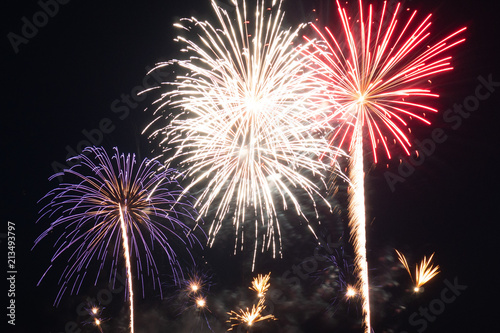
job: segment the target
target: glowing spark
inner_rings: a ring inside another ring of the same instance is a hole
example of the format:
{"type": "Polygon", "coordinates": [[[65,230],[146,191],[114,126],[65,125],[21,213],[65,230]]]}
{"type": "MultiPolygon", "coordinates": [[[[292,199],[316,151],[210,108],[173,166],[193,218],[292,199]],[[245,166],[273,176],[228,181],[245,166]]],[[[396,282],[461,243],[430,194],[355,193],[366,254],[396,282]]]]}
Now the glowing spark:
{"type": "Polygon", "coordinates": [[[416,11],[412,13],[407,21],[398,18],[401,14],[399,2],[391,18],[384,3],[378,21],[374,16],[374,12],[370,4],[367,16],[362,1],[359,0],[359,19],[351,19],[346,10],[337,0],[338,12],[342,23],[343,33],[335,35],[326,27],[324,33],[312,24],[323,44],[316,42],[312,48],[312,53],[302,52],[314,61],[317,74],[317,80],[324,83],[325,87],[324,103],[330,103],[332,112],[329,118],[331,122],[340,125],[330,137],[330,143],[341,147],[347,146],[351,154],[350,175],[352,184],[350,196],[350,217],[351,235],[356,251],[356,268],[361,284],[360,289],[365,320],[365,332],[371,332],[369,298],[368,272],[366,258],[366,249],[363,165],[363,138],[368,135],[374,158],[374,163],[378,163],[377,148],[382,145],[387,157],[391,158],[388,142],[391,137],[409,156],[411,144],[405,132],[408,125],[405,118],[416,119],[427,124],[431,124],[425,117],[426,112],[437,112],[437,110],[419,102],[424,97],[439,97],[427,88],[429,79],[437,74],[451,70],[450,57],[443,55],[465,39],[455,40],[466,28],[462,28],[434,44],[425,48],[430,35],[431,15],[427,16],[421,23],[415,23],[416,11]]]}
{"type": "MultiPolygon", "coordinates": [[[[184,176],[192,180],[186,191],[198,186],[204,188],[195,203],[203,217],[211,213],[215,215],[209,233],[211,247],[223,223],[231,221],[235,229],[235,252],[240,244],[243,249],[243,229],[255,231],[253,271],[258,245],[262,245],[262,251],[272,249],[273,256],[282,255],[281,231],[277,215],[277,205],[287,209],[291,202],[298,214],[305,218],[300,204],[294,193],[298,190],[304,191],[312,202],[309,206],[315,209],[314,196],[321,196],[317,185],[305,175],[311,174],[323,180],[324,165],[317,157],[329,153],[327,142],[320,133],[327,127],[325,108],[315,100],[323,86],[312,79],[314,74],[306,65],[309,60],[300,54],[307,46],[292,46],[293,40],[304,25],[299,26],[295,31],[282,29],[283,14],[280,0],[277,8],[273,2],[273,12],[265,10],[265,1],[257,1],[254,17],[248,15],[245,1],[242,8],[238,1],[233,1],[235,17],[217,6],[214,0],[212,5],[218,19],[218,25],[192,18],[183,20],[189,23],[188,31],[199,29],[197,41],[178,36],[178,41],[184,43],[190,56],[189,60],[174,60],[158,65],[157,68],[176,64],[190,73],[179,77],[173,82],[165,82],[174,89],[163,94],[155,114],[167,106],[183,110],[151,134],[151,138],[159,137],[166,150],[176,147],[173,156],[167,162],[168,166],[176,161],[185,169],[184,176]],[[258,235],[262,225],[266,228],[265,234],[258,235]],[[324,120],[317,123],[310,121],[317,118],[324,120]]],[[[159,115],[144,131],[166,119],[159,115]]]]}
{"type": "Polygon", "coordinates": [[[195,302],[198,308],[204,308],[206,305],[206,299],[200,296],[195,299],[195,302]]]}
{"type": "Polygon", "coordinates": [[[200,288],[200,285],[196,283],[192,283],[190,286],[190,290],[193,292],[197,292],[200,288]]]}
{"type": "Polygon", "coordinates": [[[100,308],[96,307],[92,307],[90,310],[91,314],[94,316],[98,315],[100,311],[100,308]]]}
{"type": "Polygon", "coordinates": [[[414,289],[415,292],[419,292],[421,287],[433,278],[439,273],[439,265],[434,266],[431,261],[434,255],[434,252],[428,259],[425,255],[420,264],[420,266],[416,264],[415,273],[415,277],[413,277],[405,256],[401,253],[399,251],[395,250],[398,256],[399,261],[400,261],[407,271],[412,281],[415,284],[414,289]]]}
{"type": "Polygon", "coordinates": [[[357,294],[357,290],[353,287],[349,285],[347,288],[347,289],[345,294],[347,298],[352,298],[356,296],[357,294]]]}
{"type": "Polygon", "coordinates": [[[262,311],[266,308],[264,304],[264,300],[265,299],[261,298],[256,306],[255,303],[250,310],[247,307],[246,310],[240,309],[239,312],[231,311],[227,313],[230,315],[228,322],[231,323],[231,327],[227,330],[230,331],[236,326],[241,324],[245,324],[248,326],[252,326],[254,323],[266,320],[276,320],[276,318],[271,314],[266,315],[262,316],[262,311]],[[235,321],[234,323],[231,321],[235,321]]]}
{"type": "Polygon", "coordinates": [[[250,289],[256,292],[257,292],[258,297],[260,298],[264,297],[266,293],[270,286],[270,285],[269,281],[271,272],[266,275],[259,274],[256,278],[253,279],[251,288],[250,289]]]}
{"type": "MultiPolygon", "coordinates": [[[[173,251],[173,242],[179,243],[187,252],[198,240],[190,230],[179,218],[195,220],[194,210],[189,203],[180,202],[179,198],[183,190],[174,178],[175,172],[170,169],[160,172],[156,171],[162,166],[158,162],[145,160],[137,167],[134,155],[120,155],[117,148],[111,159],[103,148],[85,148],[81,155],[74,158],[77,162],[73,167],[53,176],[51,179],[59,176],[74,177],[77,181],[73,183],[63,183],[44,197],[52,197],[50,203],[43,208],[41,217],[59,215],[47,230],[35,240],[35,246],[52,231],[61,228],[63,232],[55,244],[56,251],[51,261],[67,253],[67,265],[60,279],[61,287],[54,304],[58,304],[64,293],[69,289],[71,293],[78,293],[92,261],[97,260],[101,263],[96,278],[96,282],[105,263],[112,262],[111,278],[115,278],[120,248],[122,246],[126,270],[130,308],[130,331],[134,330],[134,316],[131,261],[132,256],[136,258],[139,279],[143,278],[142,270],[144,265],[148,276],[152,276],[154,288],[161,286],[152,250],[154,243],[158,243],[167,255],[176,282],[178,283],[180,266],[173,251]],[[145,265],[141,262],[141,254],[146,257],[145,265]],[[169,223],[165,224],[155,220],[162,220],[169,223]],[[108,255],[112,255],[112,260],[107,260],[108,255]]],[[[95,316],[99,310],[96,306],[90,309],[95,316]]],[[[50,266],[40,280],[39,284],[52,266],[50,266]]]]}
{"type": "Polygon", "coordinates": [[[100,319],[96,318],[94,320],[94,324],[99,330],[99,332],[103,333],[102,327],[101,325],[102,321],[100,319]]]}

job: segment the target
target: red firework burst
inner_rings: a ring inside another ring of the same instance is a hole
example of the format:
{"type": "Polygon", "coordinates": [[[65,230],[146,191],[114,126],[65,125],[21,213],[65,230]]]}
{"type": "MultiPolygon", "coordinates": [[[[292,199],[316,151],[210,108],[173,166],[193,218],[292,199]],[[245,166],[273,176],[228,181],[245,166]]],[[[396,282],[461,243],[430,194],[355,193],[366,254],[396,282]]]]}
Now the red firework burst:
{"type": "Polygon", "coordinates": [[[354,141],[353,130],[357,125],[362,127],[364,133],[368,132],[375,163],[377,163],[377,148],[382,145],[389,160],[391,155],[388,143],[391,139],[409,155],[411,144],[407,134],[409,130],[407,121],[414,118],[426,124],[431,124],[425,117],[426,112],[436,113],[437,109],[422,103],[420,97],[439,97],[428,89],[428,81],[437,74],[451,70],[449,50],[466,40],[458,38],[467,28],[462,28],[429,46],[431,19],[431,14],[419,22],[417,18],[417,11],[408,12],[408,20],[399,19],[402,12],[399,2],[393,14],[389,13],[386,1],[379,15],[374,13],[372,5],[368,5],[368,16],[364,11],[363,2],[359,0],[359,19],[353,19],[337,0],[338,11],[342,24],[342,33],[337,36],[327,27],[322,32],[317,26],[311,25],[319,35],[319,41],[313,43],[312,49],[308,54],[318,75],[318,79],[325,83],[327,90],[323,99],[332,105],[332,111],[328,120],[340,125],[330,138],[330,143],[342,148],[352,149],[354,141]]]}

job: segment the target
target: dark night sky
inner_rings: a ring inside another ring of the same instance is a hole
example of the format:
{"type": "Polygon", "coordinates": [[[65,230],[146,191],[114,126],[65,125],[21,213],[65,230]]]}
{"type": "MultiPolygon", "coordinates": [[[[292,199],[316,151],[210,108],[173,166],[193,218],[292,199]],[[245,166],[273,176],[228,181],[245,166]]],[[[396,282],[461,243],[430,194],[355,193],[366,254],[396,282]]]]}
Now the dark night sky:
{"type": "MultiPolygon", "coordinates": [[[[2,234],[6,233],[8,220],[16,224],[16,328],[9,326],[7,332],[64,332],[66,322],[83,320],[74,310],[86,295],[66,296],[58,309],[51,306],[57,292],[57,270],[37,288],[37,282],[50,262],[51,244],[47,242],[31,251],[34,240],[50,223],[47,219],[35,225],[41,205],[36,202],[57,183],[48,181],[55,162],[63,163],[69,151],[84,145],[85,131],[92,132],[105,117],[111,121],[111,129],[96,143],[110,149],[117,145],[122,152],[135,152],[140,158],[152,156],[152,147],[140,132],[150,122],[150,113],[142,111],[158,96],[150,94],[137,103],[130,97],[143,82],[147,70],[158,62],[178,57],[173,25],[181,16],[214,19],[208,0],[118,1],[94,2],[72,1],[59,6],[57,13],[15,52],[7,37],[10,31],[20,35],[24,16],[30,20],[42,7],[33,0],[6,1],[2,5],[2,70],[4,101],[1,136],[3,185],[2,234]]],[[[444,116],[446,110],[474,95],[482,77],[500,83],[500,24],[500,4],[495,2],[482,5],[466,0],[405,1],[409,7],[435,14],[431,31],[438,37],[467,24],[467,42],[454,51],[454,71],[435,80],[435,91],[442,96],[435,103],[441,112],[434,117],[432,127],[418,128],[413,132],[415,139],[423,141],[431,137],[433,128],[442,129],[446,137],[415,171],[391,190],[386,180],[387,171],[398,173],[398,163],[391,161],[387,169],[384,163],[372,168],[366,178],[368,219],[372,221],[369,230],[369,265],[372,270],[375,332],[414,332],[419,326],[411,326],[407,319],[421,307],[427,307],[442,294],[446,282],[455,280],[468,287],[433,322],[429,322],[425,332],[471,332],[494,331],[497,316],[492,305],[497,297],[497,219],[495,212],[499,202],[498,141],[500,86],[487,97],[468,118],[446,123],[444,116]],[[409,284],[408,277],[390,261],[394,259],[393,247],[400,249],[414,261],[435,251],[435,258],[442,271],[418,298],[403,291],[409,284]],[[391,278],[397,280],[399,288],[389,286],[391,278]],[[394,310],[402,304],[406,309],[394,310]],[[390,279],[385,277],[392,268],[390,279]]],[[[222,304],[230,304],[239,292],[246,293],[251,274],[246,255],[232,256],[232,242],[229,238],[226,245],[221,241],[205,253],[206,267],[213,276],[214,313],[206,315],[212,320],[224,323],[222,304]]],[[[291,230],[284,260],[263,260],[261,273],[271,269],[275,285],[287,288],[284,274],[313,254],[315,246],[302,224],[291,230]]],[[[283,326],[291,320],[285,318],[269,324],[270,332],[362,332],[354,324],[357,308],[341,305],[335,315],[335,326],[313,326],[327,309],[311,306],[312,315],[298,324],[296,330],[283,326]]],[[[138,332],[184,332],[185,314],[175,320],[161,312],[168,308],[152,291],[150,300],[138,301],[138,332]]],[[[287,23],[294,24],[310,16],[312,8],[326,8],[326,0],[302,1],[287,0],[284,5],[287,23]]],[[[126,310],[120,293],[107,308],[107,332],[119,332],[127,319],[126,310]]],[[[280,309],[298,317],[308,293],[318,289],[317,276],[301,280],[301,296],[289,297],[294,302],[280,309]]],[[[7,305],[7,284],[1,292],[4,312],[7,305]]],[[[325,228],[324,233],[338,237],[338,228],[325,228]]],[[[78,325],[82,332],[97,332],[93,327],[78,325]]],[[[6,253],[6,239],[0,238],[2,250],[6,253]]],[[[6,271],[6,255],[2,260],[2,269],[6,271]]],[[[99,287],[85,289],[94,294],[99,287]]],[[[8,319],[2,314],[2,328],[8,319]]]]}

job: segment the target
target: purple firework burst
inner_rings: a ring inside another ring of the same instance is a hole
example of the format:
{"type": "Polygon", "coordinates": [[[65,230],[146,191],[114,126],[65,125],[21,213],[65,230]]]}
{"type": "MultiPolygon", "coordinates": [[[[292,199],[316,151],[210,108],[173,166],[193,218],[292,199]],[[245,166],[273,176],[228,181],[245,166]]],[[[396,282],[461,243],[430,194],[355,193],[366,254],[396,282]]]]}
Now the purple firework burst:
{"type": "MultiPolygon", "coordinates": [[[[121,264],[121,257],[126,260],[128,290],[131,306],[131,328],[133,332],[132,279],[131,258],[135,259],[137,268],[135,272],[143,287],[143,298],[145,276],[151,278],[154,289],[160,287],[159,271],[154,256],[154,246],[158,245],[166,254],[176,283],[179,284],[183,276],[180,260],[173,249],[181,249],[187,253],[190,261],[194,261],[190,251],[196,244],[203,247],[186,223],[196,220],[196,212],[187,198],[181,195],[183,189],[176,180],[177,172],[172,169],[165,169],[159,162],[145,159],[138,165],[134,154],[120,154],[116,147],[111,158],[103,148],[95,147],[88,147],[78,156],[72,158],[76,164],[60,173],[53,175],[50,179],[61,176],[73,178],[74,182],[61,184],[46,194],[41,200],[51,199],[49,203],[42,209],[40,219],[50,218],[54,221],[35,241],[35,246],[53,231],[61,232],[54,245],[55,251],[51,260],[52,263],[64,254],[69,258],[59,281],[60,289],[54,303],[58,305],[65,292],[78,293],[92,262],[100,262],[94,284],[96,283],[105,265],[111,263],[110,280],[116,276],[117,267],[121,264]]],[[[39,284],[53,265],[51,264],[40,280],[39,284]]]]}

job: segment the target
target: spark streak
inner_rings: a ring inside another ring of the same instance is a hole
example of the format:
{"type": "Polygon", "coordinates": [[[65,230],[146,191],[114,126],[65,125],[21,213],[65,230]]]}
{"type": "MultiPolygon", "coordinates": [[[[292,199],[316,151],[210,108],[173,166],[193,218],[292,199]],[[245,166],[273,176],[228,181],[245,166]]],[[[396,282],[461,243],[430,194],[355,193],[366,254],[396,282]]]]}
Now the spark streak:
{"type": "Polygon", "coordinates": [[[351,230],[351,238],[355,251],[356,256],[354,260],[355,268],[358,273],[359,277],[358,289],[360,290],[363,313],[365,318],[366,332],[371,333],[370,317],[369,294],[368,264],[366,254],[366,223],[365,210],[363,156],[362,129],[359,125],[354,129],[355,141],[350,164],[350,174],[351,186],[349,196],[349,226],[351,230]]]}
{"type": "Polygon", "coordinates": [[[126,275],[127,279],[128,289],[130,308],[130,331],[133,333],[134,331],[134,305],[133,298],[132,277],[129,245],[128,234],[124,217],[124,210],[126,210],[126,207],[122,207],[119,203],[120,223],[121,233],[123,241],[122,243],[124,252],[126,270],[127,274],[126,275]]]}

